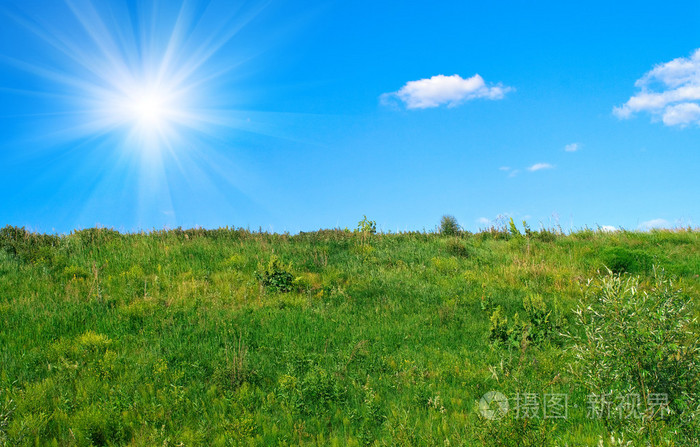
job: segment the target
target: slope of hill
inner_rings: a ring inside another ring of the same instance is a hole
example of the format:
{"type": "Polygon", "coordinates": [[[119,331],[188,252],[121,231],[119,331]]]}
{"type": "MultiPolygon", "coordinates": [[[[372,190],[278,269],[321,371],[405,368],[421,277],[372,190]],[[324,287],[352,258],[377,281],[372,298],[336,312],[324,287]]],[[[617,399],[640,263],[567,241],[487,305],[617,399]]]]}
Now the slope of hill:
{"type": "MultiPolygon", "coordinates": [[[[600,438],[634,436],[632,426],[655,444],[671,439],[679,446],[697,436],[697,410],[688,408],[684,419],[656,417],[639,423],[591,414],[591,396],[570,336],[586,335],[574,312],[581,302],[584,308],[596,297],[586,285],[589,278],[600,278],[607,267],[619,274],[639,276],[638,289],[655,293],[654,273],[660,266],[673,281],[673,300],[700,300],[700,239],[698,231],[605,232],[581,231],[566,235],[545,231],[522,235],[499,231],[449,236],[421,233],[385,234],[328,230],[289,236],[229,229],[156,231],[142,234],[122,234],[106,229],[89,229],[62,236],[35,234],[8,226],[0,231],[0,445],[272,445],[597,445],[600,438]],[[508,413],[497,400],[481,398],[491,390],[509,398],[508,413]],[[553,414],[553,396],[558,396],[558,414],[553,414]]],[[[697,385],[697,374],[670,397],[674,406],[698,402],[680,395],[697,385]]],[[[674,348],[686,369],[698,370],[690,347],[682,343],[674,348]]],[[[614,388],[634,394],[636,384],[616,383],[614,388]]],[[[671,357],[653,359],[650,370],[669,362],[671,357]]],[[[680,328],[697,338],[696,325],[680,328]]],[[[657,320],[676,315],[659,313],[657,320]]],[[[640,374],[650,384],[655,378],[640,374]]],[[[645,381],[642,392],[652,389],[645,381]]]]}

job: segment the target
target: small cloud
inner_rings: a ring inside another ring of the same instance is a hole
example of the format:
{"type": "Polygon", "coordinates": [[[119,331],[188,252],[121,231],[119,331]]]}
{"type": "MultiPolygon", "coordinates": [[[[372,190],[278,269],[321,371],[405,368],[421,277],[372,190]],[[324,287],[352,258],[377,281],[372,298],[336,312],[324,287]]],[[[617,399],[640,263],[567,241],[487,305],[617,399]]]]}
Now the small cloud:
{"type": "Polygon", "coordinates": [[[667,107],[664,112],[662,118],[663,123],[668,126],[680,126],[682,127],[695,122],[700,123],[700,105],[693,103],[684,103],[667,107]]]}
{"type": "Polygon", "coordinates": [[[530,172],[533,172],[541,170],[549,169],[553,169],[555,167],[554,166],[548,163],[537,163],[527,168],[530,172]]]}
{"type": "Polygon", "coordinates": [[[619,119],[626,119],[632,117],[635,113],[648,112],[654,121],[660,119],[665,125],[684,127],[690,124],[700,124],[700,49],[696,49],[688,58],[678,58],[668,62],[657,65],[634,83],[639,89],[638,93],[632,96],[625,104],[613,108],[613,112],[619,119]]]}
{"type": "Polygon", "coordinates": [[[483,78],[478,74],[466,79],[456,74],[451,76],[437,75],[430,78],[407,82],[402,88],[395,92],[385,93],[379,97],[382,104],[389,105],[399,101],[404,104],[407,109],[421,109],[438,107],[444,105],[448,107],[455,107],[466,101],[481,98],[493,100],[502,99],[506,93],[514,89],[499,84],[493,85],[487,85],[483,78]]]}
{"type": "Polygon", "coordinates": [[[477,223],[484,225],[489,225],[491,222],[491,220],[485,217],[481,217],[477,219],[477,223]]]}
{"type": "Polygon", "coordinates": [[[499,167],[499,170],[504,171],[510,171],[511,169],[510,167],[506,166],[503,166],[499,167]]]}
{"type": "Polygon", "coordinates": [[[575,152],[579,150],[580,148],[580,144],[578,143],[570,143],[572,144],[567,144],[564,148],[565,151],[568,152],[575,152]]]}
{"type": "Polygon", "coordinates": [[[614,226],[606,225],[600,227],[600,231],[605,232],[617,232],[618,230],[619,229],[614,226]]]}
{"type": "Polygon", "coordinates": [[[509,174],[509,177],[515,177],[520,171],[517,169],[513,169],[515,170],[511,170],[509,174]]]}
{"type": "Polygon", "coordinates": [[[665,219],[657,218],[659,219],[654,219],[647,221],[641,223],[638,228],[641,230],[647,230],[665,228],[671,228],[672,224],[665,219]]]}

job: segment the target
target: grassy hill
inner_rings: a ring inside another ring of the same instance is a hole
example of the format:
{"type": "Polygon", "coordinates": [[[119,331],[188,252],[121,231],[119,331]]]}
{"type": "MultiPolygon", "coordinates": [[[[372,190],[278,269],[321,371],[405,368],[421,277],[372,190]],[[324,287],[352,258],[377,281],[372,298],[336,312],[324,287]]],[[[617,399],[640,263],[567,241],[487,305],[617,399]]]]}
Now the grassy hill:
{"type": "Polygon", "coordinates": [[[108,229],[89,229],[62,236],[30,233],[8,226],[0,231],[0,444],[15,445],[491,445],[597,445],[602,436],[610,446],[612,436],[660,445],[694,445],[698,430],[693,393],[697,391],[697,325],[672,326],[684,316],[698,316],[697,309],[674,304],[700,301],[700,233],[692,230],[606,233],[587,230],[565,235],[545,230],[522,235],[501,230],[451,236],[420,233],[386,234],[329,230],[291,236],[232,229],[159,231],[124,235],[108,229]],[[593,375],[601,381],[616,376],[608,389],[648,392],[669,391],[673,414],[626,421],[588,415],[593,375]],[[604,326],[601,333],[638,334],[625,346],[605,340],[612,355],[599,365],[585,327],[619,320],[622,326],[604,326]],[[663,306],[642,300],[639,308],[623,315],[624,301],[605,301],[606,290],[668,298],[663,306]],[[509,398],[510,411],[491,420],[478,404],[487,391],[498,391],[509,398]],[[567,417],[545,415],[545,401],[555,395],[567,395],[567,417]],[[598,320],[590,313],[577,316],[575,309],[595,303],[607,307],[609,318],[598,320]],[[654,278],[659,265],[674,282],[670,287],[654,278]],[[623,277],[606,277],[605,265],[623,277]]]}

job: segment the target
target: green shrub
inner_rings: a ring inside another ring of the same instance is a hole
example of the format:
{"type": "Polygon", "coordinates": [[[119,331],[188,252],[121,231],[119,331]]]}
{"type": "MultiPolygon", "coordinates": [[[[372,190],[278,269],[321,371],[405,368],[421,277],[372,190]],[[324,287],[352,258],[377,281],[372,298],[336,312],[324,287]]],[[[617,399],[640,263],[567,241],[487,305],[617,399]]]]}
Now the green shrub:
{"type": "Polygon", "coordinates": [[[290,292],[293,288],[293,275],[287,271],[288,266],[282,263],[277,257],[273,255],[265,266],[259,265],[258,271],[256,272],[256,276],[264,288],[274,291],[285,292],[290,292]]]}
{"type": "Polygon", "coordinates": [[[377,230],[376,229],[376,221],[369,220],[365,214],[362,219],[358,224],[357,231],[364,234],[376,234],[377,230]]]}
{"type": "MultiPolygon", "coordinates": [[[[523,300],[524,318],[519,313],[515,313],[510,322],[500,306],[496,307],[490,317],[490,340],[502,343],[514,347],[520,346],[524,342],[538,344],[548,341],[557,341],[561,322],[560,315],[556,303],[551,309],[544,301],[540,295],[528,295],[523,300]]],[[[482,309],[485,305],[482,301],[482,309]]]]}
{"type": "Polygon", "coordinates": [[[550,309],[539,294],[527,295],[523,300],[523,306],[529,322],[526,332],[529,340],[535,343],[540,343],[553,338],[558,334],[559,321],[557,313],[554,309],[550,309]]]}
{"type": "Polygon", "coordinates": [[[553,432],[556,427],[550,420],[537,418],[517,418],[511,412],[501,419],[490,420],[486,419],[481,419],[480,429],[476,431],[476,435],[479,441],[480,445],[492,447],[545,447],[557,445],[553,437],[553,432]]]}
{"type": "Polygon", "coordinates": [[[53,235],[34,233],[29,232],[23,227],[8,226],[0,229],[0,249],[26,262],[35,263],[41,261],[48,261],[50,264],[55,254],[53,249],[58,245],[60,239],[57,235],[53,235]]]}
{"type": "Polygon", "coordinates": [[[448,215],[443,215],[440,222],[440,229],[439,227],[440,234],[448,236],[453,236],[458,234],[461,232],[461,228],[457,220],[454,216],[448,215]]]}
{"type": "Polygon", "coordinates": [[[618,274],[623,273],[639,273],[647,271],[650,267],[652,262],[651,256],[643,251],[637,249],[633,249],[622,247],[606,247],[601,253],[601,259],[605,267],[613,272],[618,274]]]}
{"type": "Polygon", "coordinates": [[[553,231],[545,228],[541,228],[540,230],[534,233],[533,234],[535,239],[540,241],[543,242],[554,242],[556,239],[556,233],[553,231]]]}
{"type": "Polygon", "coordinates": [[[624,432],[627,438],[636,439],[639,445],[668,436],[671,431],[679,433],[680,439],[698,439],[700,432],[697,416],[700,369],[700,342],[692,327],[695,323],[691,299],[675,288],[673,282],[654,270],[655,284],[649,291],[641,291],[640,278],[610,273],[589,285],[586,302],[582,303],[575,312],[577,326],[580,332],[570,336],[573,342],[571,349],[576,360],[574,370],[579,380],[591,394],[599,395],[636,395],[640,397],[639,418],[621,420],[602,415],[609,429],[624,432]],[[650,396],[667,396],[668,407],[654,405],[650,396]]]}
{"type": "Polygon", "coordinates": [[[452,238],[447,241],[446,246],[447,251],[452,255],[465,258],[468,258],[472,256],[472,247],[467,245],[458,238],[452,238]]]}
{"type": "Polygon", "coordinates": [[[508,331],[508,318],[504,314],[501,306],[497,306],[490,317],[490,340],[495,341],[495,340],[503,342],[507,341],[509,332],[508,331]]]}
{"type": "Polygon", "coordinates": [[[517,312],[509,325],[509,318],[505,314],[501,306],[497,306],[490,317],[490,334],[489,339],[494,342],[501,343],[511,346],[519,346],[522,340],[522,326],[517,312]]]}

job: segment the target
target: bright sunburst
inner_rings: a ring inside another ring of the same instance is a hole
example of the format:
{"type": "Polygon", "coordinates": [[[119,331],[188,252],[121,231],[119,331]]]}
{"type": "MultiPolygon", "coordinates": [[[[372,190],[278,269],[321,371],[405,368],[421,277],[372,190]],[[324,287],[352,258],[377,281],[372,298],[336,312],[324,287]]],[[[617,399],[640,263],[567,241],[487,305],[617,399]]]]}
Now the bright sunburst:
{"type": "Polygon", "coordinates": [[[185,0],[178,2],[163,1],[143,2],[95,2],[88,0],[65,0],[52,4],[63,17],[59,22],[50,14],[15,11],[12,15],[15,20],[41,40],[54,63],[50,66],[30,62],[31,58],[10,61],[18,68],[42,78],[52,89],[45,92],[28,92],[51,99],[55,117],[47,127],[53,127],[51,139],[76,148],[83,141],[90,141],[90,147],[100,149],[105,164],[110,157],[124,167],[114,177],[123,179],[124,188],[133,188],[126,181],[137,185],[139,214],[158,212],[162,215],[175,216],[170,180],[176,170],[192,189],[194,184],[206,185],[211,196],[212,180],[204,172],[220,169],[227,160],[213,152],[202,154],[207,141],[217,137],[217,129],[234,129],[248,122],[229,100],[229,88],[220,88],[245,57],[242,51],[240,57],[227,45],[264,9],[264,5],[232,6],[230,2],[185,0]],[[226,57],[214,58],[224,47],[228,48],[226,57]]]}
{"type": "Polygon", "coordinates": [[[173,137],[178,126],[178,117],[189,116],[195,121],[203,119],[194,113],[187,111],[184,99],[171,90],[158,85],[146,84],[132,87],[130,92],[125,92],[121,97],[117,96],[113,104],[109,97],[102,98],[107,107],[107,113],[106,121],[113,120],[117,124],[125,125],[130,128],[132,132],[143,137],[141,141],[142,145],[162,144],[164,140],[173,137]]]}
{"type": "Polygon", "coordinates": [[[131,110],[140,126],[147,129],[159,128],[167,115],[166,96],[159,91],[145,93],[142,97],[129,98],[131,110]]]}

